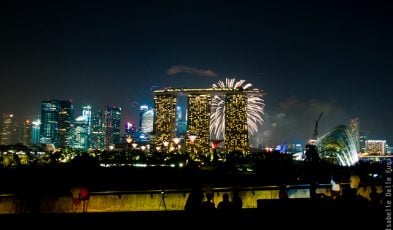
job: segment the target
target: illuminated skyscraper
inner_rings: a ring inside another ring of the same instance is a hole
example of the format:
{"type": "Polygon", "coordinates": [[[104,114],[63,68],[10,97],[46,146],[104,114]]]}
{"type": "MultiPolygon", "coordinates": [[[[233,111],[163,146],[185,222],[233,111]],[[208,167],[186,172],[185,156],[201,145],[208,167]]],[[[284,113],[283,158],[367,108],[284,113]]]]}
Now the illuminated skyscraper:
{"type": "Polygon", "coordinates": [[[69,148],[85,150],[89,149],[90,145],[91,123],[91,107],[89,106],[83,106],[82,109],[82,115],[77,117],[72,123],[71,121],[71,125],[68,137],[69,148]]]}
{"type": "Polygon", "coordinates": [[[58,123],[59,117],[58,119],[60,109],[59,102],[58,100],[50,100],[48,101],[42,101],[41,106],[41,119],[40,138],[40,142],[44,144],[49,144],[51,143],[57,145],[58,141],[58,123]]]}
{"type": "Polygon", "coordinates": [[[0,144],[3,145],[8,145],[15,144],[17,141],[17,128],[14,116],[13,114],[5,113],[3,113],[2,125],[1,130],[1,135],[0,144]]]}
{"type": "MultiPolygon", "coordinates": [[[[188,108],[187,121],[188,125],[187,129],[189,135],[195,135],[196,139],[194,143],[191,143],[191,140],[188,139],[186,142],[187,148],[190,153],[193,149],[199,152],[205,153],[209,152],[210,144],[210,122],[211,100],[211,95],[207,95],[189,94],[188,97],[188,108]]],[[[189,136],[186,137],[189,138],[189,136]]]]}
{"type": "Polygon", "coordinates": [[[226,96],[225,107],[226,105],[225,120],[225,148],[228,151],[240,151],[244,153],[248,152],[249,150],[248,123],[247,125],[247,95],[238,93],[234,94],[227,93],[226,96]]]}
{"type": "MultiPolygon", "coordinates": [[[[92,109],[90,105],[86,106],[83,106],[82,109],[82,115],[85,119],[87,128],[87,134],[89,137],[89,141],[91,136],[92,130],[92,109]]],[[[90,142],[90,140],[88,146],[89,148],[90,142]]]]}
{"type": "Polygon", "coordinates": [[[365,131],[360,131],[359,138],[359,152],[361,153],[365,153],[366,151],[366,142],[368,139],[367,132],[365,131]]]}
{"type": "Polygon", "coordinates": [[[176,135],[177,137],[184,136],[186,133],[187,129],[187,125],[186,116],[183,116],[183,111],[181,106],[177,106],[176,121],[176,135]]]}
{"type": "Polygon", "coordinates": [[[59,105],[58,124],[58,147],[63,148],[69,147],[68,142],[68,135],[70,131],[70,125],[73,119],[73,107],[70,100],[66,100],[64,101],[58,101],[59,105]]]}
{"type": "Polygon", "coordinates": [[[42,101],[41,106],[41,119],[40,138],[40,142],[44,144],[53,144],[57,147],[61,147],[63,148],[68,146],[68,139],[67,137],[71,120],[72,122],[72,106],[71,101],[50,100],[46,101],[42,101]]]}
{"type": "Polygon", "coordinates": [[[32,145],[31,144],[32,125],[33,124],[29,121],[31,120],[26,120],[24,123],[24,124],[22,132],[22,141],[23,145],[28,146],[32,145]]]}
{"type": "Polygon", "coordinates": [[[143,119],[143,114],[147,111],[149,110],[149,106],[147,105],[141,105],[139,109],[139,129],[137,130],[144,132],[142,131],[143,119]]]}
{"type": "MultiPolygon", "coordinates": [[[[225,109],[219,110],[223,113],[217,113],[217,116],[224,116],[223,122],[225,125],[222,129],[222,133],[225,133],[225,147],[227,151],[239,151],[245,153],[249,152],[249,139],[248,134],[249,128],[248,119],[249,111],[254,115],[249,119],[257,119],[250,122],[250,126],[257,130],[256,124],[256,120],[262,119],[257,108],[262,109],[261,105],[264,105],[259,97],[248,97],[251,95],[261,96],[263,92],[257,89],[249,90],[242,88],[230,88],[224,87],[220,88],[201,89],[168,88],[161,90],[154,90],[155,112],[154,130],[156,137],[156,144],[161,145],[164,141],[171,142],[175,136],[176,124],[177,97],[179,93],[188,95],[188,103],[187,118],[188,128],[186,138],[186,144],[189,149],[198,150],[205,152],[209,150],[210,138],[209,134],[210,130],[209,124],[212,120],[210,114],[212,110],[211,107],[213,100],[211,95],[221,95],[224,99],[225,109]],[[249,99],[256,100],[253,102],[256,107],[248,108],[249,99]]],[[[245,81],[240,81],[240,85],[245,81]]],[[[216,143],[222,140],[216,140],[216,143]]],[[[164,144],[167,148],[167,143],[164,144]]]]}
{"type": "Polygon", "coordinates": [[[39,145],[40,143],[40,133],[41,121],[39,117],[38,119],[32,122],[31,133],[31,145],[39,145]]]}
{"type": "Polygon", "coordinates": [[[162,94],[156,94],[154,98],[155,106],[155,114],[154,127],[154,131],[156,135],[156,139],[155,141],[157,145],[161,145],[165,141],[171,141],[175,137],[176,119],[176,111],[177,95],[173,93],[174,94],[168,93],[164,93],[162,94]]]}
{"type": "Polygon", "coordinates": [[[96,111],[98,112],[93,113],[92,124],[92,130],[90,147],[94,149],[99,149],[101,150],[105,148],[105,136],[103,119],[103,115],[101,110],[96,111]]]}
{"type": "Polygon", "coordinates": [[[120,137],[121,117],[121,108],[113,107],[107,107],[107,109],[105,113],[105,146],[108,150],[111,146],[118,146],[120,143],[120,137]]]}
{"type": "Polygon", "coordinates": [[[154,109],[149,109],[143,113],[142,118],[141,131],[144,133],[149,133],[153,132],[154,122],[154,109]]]}
{"type": "Polygon", "coordinates": [[[360,148],[360,135],[359,130],[360,122],[359,118],[356,117],[350,120],[349,129],[350,132],[356,148],[356,151],[359,153],[361,149],[360,148]]]}

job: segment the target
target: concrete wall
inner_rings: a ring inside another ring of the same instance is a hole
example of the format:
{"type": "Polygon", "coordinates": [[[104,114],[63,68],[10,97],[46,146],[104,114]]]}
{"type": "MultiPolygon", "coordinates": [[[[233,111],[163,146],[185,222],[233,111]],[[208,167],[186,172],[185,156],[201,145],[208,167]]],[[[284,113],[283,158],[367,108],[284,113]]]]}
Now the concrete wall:
{"type": "MultiPolygon", "coordinates": [[[[178,192],[176,193],[167,193],[163,194],[159,193],[127,194],[117,195],[91,194],[89,201],[85,201],[85,205],[87,212],[108,212],[131,211],[144,211],[177,210],[183,210],[189,193],[188,192],[182,193],[178,192]]],[[[40,212],[49,213],[58,213],[83,212],[83,201],[73,210],[72,206],[73,202],[71,196],[49,197],[41,198],[38,204],[40,212]]],[[[243,202],[243,208],[257,208],[257,199],[279,199],[279,190],[250,190],[248,191],[240,191],[239,194],[243,202]]],[[[0,197],[0,214],[15,213],[30,212],[28,205],[15,196],[11,196],[0,197]]],[[[310,194],[309,189],[302,189],[292,189],[288,190],[288,198],[309,198],[310,194]]],[[[222,199],[223,194],[227,193],[231,196],[231,191],[214,191],[214,201],[216,206],[222,199]]],[[[359,188],[359,194],[369,199],[370,187],[359,188]]],[[[326,196],[330,196],[330,188],[318,188],[316,192],[325,194],[326,196]]],[[[382,192],[382,188],[378,188],[378,192],[382,192]]]]}

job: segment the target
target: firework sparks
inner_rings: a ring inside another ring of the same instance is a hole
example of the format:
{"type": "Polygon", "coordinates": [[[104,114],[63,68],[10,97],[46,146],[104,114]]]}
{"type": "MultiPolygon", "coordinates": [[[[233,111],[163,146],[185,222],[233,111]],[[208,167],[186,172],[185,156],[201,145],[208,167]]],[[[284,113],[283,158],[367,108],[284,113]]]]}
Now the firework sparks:
{"type": "MultiPolygon", "coordinates": [[[[214,95],[212,99],[212,106],[210,124],[210,131],[215,139],[220,139],[224,136],[225,130],[225,96],[214,95]]],[[[252,135],[258,131],[258,125],[263,123],[263,119],[262,117],[264,106],[262,96],[258,95],[247,95],[247,121],[250,135],[252,135]]],[[[240,88],[245,89],[250,89],[252,86],[252,84],[248,83],[244,80],[240,80],[236,82],[235,78],[230,79],[226,78],[225,82],[221,81],[220,80],[217,84],[213,84],[213,88],[223,88],[236,89],[240,88]]]]}

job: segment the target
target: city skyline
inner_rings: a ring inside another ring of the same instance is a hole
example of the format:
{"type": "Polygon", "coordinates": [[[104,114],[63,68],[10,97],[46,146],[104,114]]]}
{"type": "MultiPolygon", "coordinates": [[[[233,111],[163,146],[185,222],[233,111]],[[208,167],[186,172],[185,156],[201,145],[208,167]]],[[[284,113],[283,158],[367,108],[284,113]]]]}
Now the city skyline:
{"type": "Polygon", "coordinates": [[[367,130],[374,139],[385,139],[391,144],[393,125],[390,120],[393,115],[393,106],[389,96],[389,90],[392,85],[392,30],[392,4],[379,2],[367,3],[357,2],[335,3],[279,2],[269,3],[241,2],[236,3],[187,1],[137,3],[110,2],[51,2],[31,3],[23,2],[6,4],[1,10],[1,24],[5,36],[1,37],[0,72],[2,87],[0,99],[0,112],[13,113],[20,123],[26,119],[35,119],[40,113],[40,101],[49,99],[72,100],[77,110],[84,105],[92,105],[94,110],[114,106],[121,107],[124,121],[138,121],[138,107],[136,103],[153,105],[152,88],[176,87],[207,88],[213,84],[228,77],[245,80],[267,93],[264,97],[265,107],[264,123],[260,128],[260,138],[269,143],[297,142],[302,143],[312,135],[315,120],[323,110],[319,133],[324,133],[341,124],[347,125],[352,117],[360,118],[360,130],[367,130]]]}

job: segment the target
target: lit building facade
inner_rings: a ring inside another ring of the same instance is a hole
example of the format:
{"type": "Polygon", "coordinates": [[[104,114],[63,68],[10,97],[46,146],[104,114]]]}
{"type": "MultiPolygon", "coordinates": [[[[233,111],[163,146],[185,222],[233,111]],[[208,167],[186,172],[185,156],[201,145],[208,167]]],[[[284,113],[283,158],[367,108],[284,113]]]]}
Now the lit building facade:
{"type": "Polygon", "coordinates": [[[8,145],[15,144],[17,141],[17,126],[16,124],[14,115],[9,113],[3,113],[3,116],[1,130],[1,135],[0,144],[3,145],[8,145]]]}
{"type": "Polygon", "coordinates": [[[112,146],[116,146],[120,145],[121,141],[120,133],[121,121],[121,108],[117,107],[107,107],[107,109],[105,113],[105,146],[108,150],[112,146]]]}
{"type": "Polygon", "coordinates": [[[181,106],[177,106],[176,113],[176,136],[179,137],[184,136],[186,133],[187,129],[187,125],[186,116],[183,116],[183,111],[181,106]]]}
{"type": "Polygon", "coordinates": [[[87,126],[87,132],[89,136],[91,135],[92,127],[92,109],[90,105],[86,105],[88,106],[83,106],[82,109],[82,116],[85,118],[87,126]]]}
{"type": "Polygon", "coordinates": [[[386,140],[368,140],[364,143],[366,143],[366,152],[370,154],[371,155],[384,155],[386,151],[385,150],[386,144],[386,140]]]}
{"type": "Polygon", "coordinates": [[[139,108],[139,131],[142,131],[143,123],[143,116],[145,112],[149,110],[149,106],[147,105],[141,105],[139,108]]]}
{"type": "Polygon", "coordinates": [[[31,145],[39,145],[40,143],[40,134],[41,120],[39,119],[36,120],[31,122],[32,126],[31,127],[31,145]]]}
{"type": "Polygon", "coordinates": [[[91,126],[91,106],[83,106],[82,109],[82,115],[77,117],[72,123],[71,121],[71,125],[68,137],[68,143],[69,147],[73,148],[73,149],[88,150],[90,146],[91,126]]]}
{"type": "Polygon", "coordinates": [[[58,124],[58,147],[63,148],[65,148],[69,146],[68,141],[68,135],[70,131],[70,126],[73,119],[73,108],[72,104],[70,100],[65,100],[63,101],[59,101],[58,124]]]}
{"type": "Polygon", "coordinates": [[[97,110],[99,111],[93,113],[92,120],[92,130],[90,142],[90,147],[94,149],[98,149],[101,150],[105,149],[105,136],[103,118],[103,114],[101,110],[97,110]]]}
{"type": "Polygon", "coordinates": [[[228,151],[239,151],[244,153],[249,152],[249,139],[248,135],[247,112],[247,95],[241,93],[231,94],[227,93],[226,96],[225,106],[226,110],[225,117],[225,149],[228,151]]]}
{"type": "Polygon", "coordinates": [[[315,145],[316,145],[318,149],[318,153],[320,158],[335,164],[343,166],[351,166],[357,163],[359,160],[358,154],[356,150],[355,143],[354,143],[350,129],[343,125],[340,125],[331,130],[318,139],[315,145]]]}
{"type": "Polygon", "coordinates": [[[157,145],[162,145],[166,141],[171,142],[175,136],[176,120],[176,111],[177,95],[174,93],[165,93],[161,94],[156,94],[154,98],[155,106],[154,132],[156,136],[155,143],[157,145]]]}
{"type": "Polygon", "coordinates": [[[188,97],[188,125],[187,129],[188,133],[186,144],[188,152],[195,150],[198,152],[206,153],[209,152],[210,146],[210,123],[211,101],[211,95],[207,95],[190,94],[188,97]],[[196,139],[193,144],[189,138],[189,135],[196,135],[196,139]]]}
{"type": "Polygon", "coordinates": [[[60,108],[59,101],[57,100],[49,100],[47,101],[42,101],[41,106],[41,118],[40,139],[40,143],[45,144],[53,144],[57,146],[58,144],[59,137],[58,132],[58,128],[59,114],[60,108]]]}
{"type": "Polygon", "coordinates": [[[154,130],[156,137],[156,145],[161,145],[166,141],[171,142],[176,133],[176,123],[177,97],[179,93],[188,95],[188,106],[186,119],[187,125],[186,144],[188,151],[196,148],[205,153],[210,150],[210,129],[209,125],[211,117],[210,118],[212,99],[212,95],[220,95],[226,98],[225,103],[225,147],[226,151],[239,151],[243,153],[249,152],[249,145],[247,113],[248,95],[262,95],[263,91],[256,89],[251,90],[227,88],[217,88],[199,89],[169,88],[161,90],[154,90],[155,109],[154,130]],[[191,142],[193,143],[195,148],[191,148],[191,142]]]}
{"type": "Polygon", "coordinates": [[[361,153],[365,153],[366,151],[366,141],[368,140],[368,136],[366,131],[360,131],[359,140],[359,152],[361,153]]]}
{"type": "Polygon", "coordinates": [[[23,129],[22,132],[22,141],[23,145],[28,146],[32,145],[31,144],[32,125],[31,121],[30,120],[26,120],[24,123],[23,129]]]}
{"type": "Polygon", "coordinates": [[[150,109],[146,111],[142,114],[141,125],[141,132],[146,133],[151,133],[153,132],[154,122],[154,109],[150,109]]]}
{"type": "Polygon", "coordinates": [[[356,150],[359,153],[361,151],[360,146],[360,132],[359,130],[360,122],[359,118],[355,117],[350,120],[349,127],[350,132],[352,136],[352,138],[355,144],[356,150]]]}
{"type": "Polygon", "coordinates": [[[73,109],[71,101],[67,100],[61,100],[51,99],[53,100],[42,101],[41,106],[41,116],[40,139],[40,143],[45,144],[53,144],[57,147],[63,148],[68,147],[68,135],[70,127],[70,124],[73,119],[73,109]]]}

